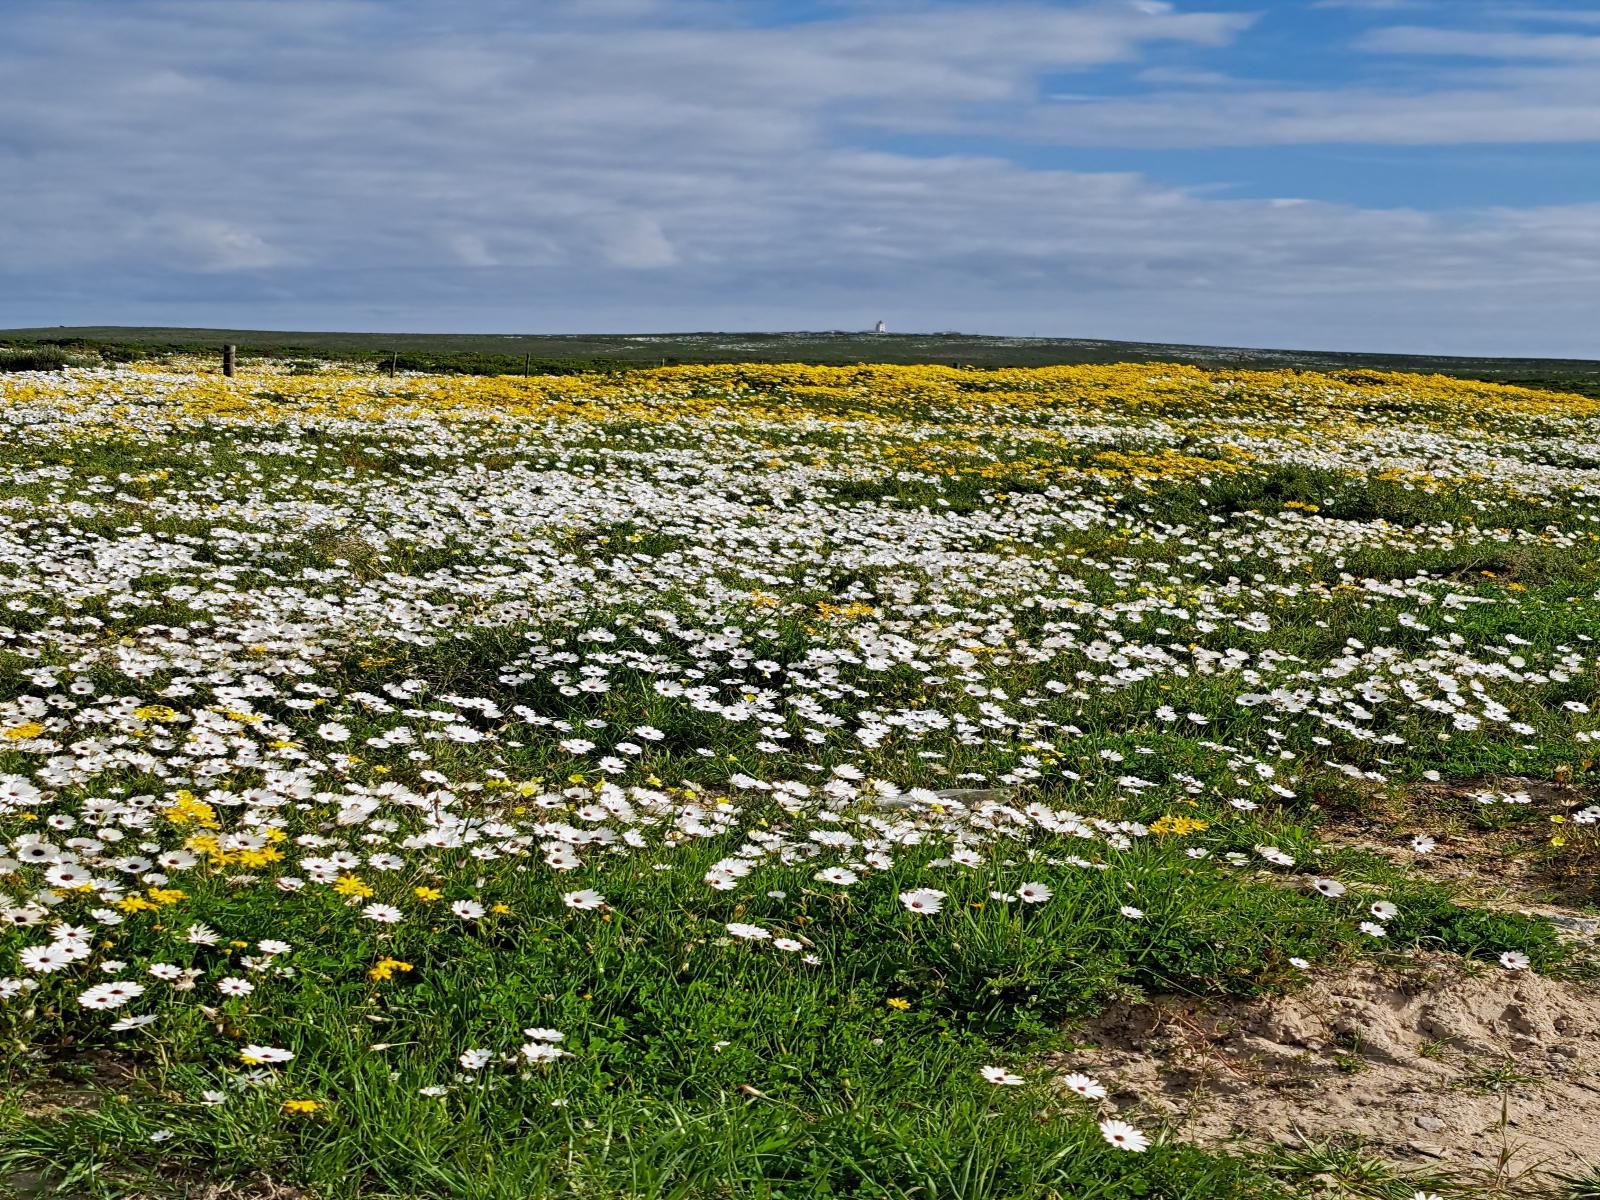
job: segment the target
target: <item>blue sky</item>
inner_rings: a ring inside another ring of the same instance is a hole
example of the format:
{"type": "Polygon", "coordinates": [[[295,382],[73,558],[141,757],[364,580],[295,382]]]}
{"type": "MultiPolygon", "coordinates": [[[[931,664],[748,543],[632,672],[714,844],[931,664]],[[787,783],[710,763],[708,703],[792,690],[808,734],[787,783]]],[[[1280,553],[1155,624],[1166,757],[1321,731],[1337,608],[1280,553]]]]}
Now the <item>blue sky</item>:
{"type": "Polygon", "coordinates": [[[0,0],[0,325],[125,324],[519,332],[862,328],[881,316],[893,328],[1319,348],[1600,357],[1600,3],[1556,0],[536,0],[0,0]]]}

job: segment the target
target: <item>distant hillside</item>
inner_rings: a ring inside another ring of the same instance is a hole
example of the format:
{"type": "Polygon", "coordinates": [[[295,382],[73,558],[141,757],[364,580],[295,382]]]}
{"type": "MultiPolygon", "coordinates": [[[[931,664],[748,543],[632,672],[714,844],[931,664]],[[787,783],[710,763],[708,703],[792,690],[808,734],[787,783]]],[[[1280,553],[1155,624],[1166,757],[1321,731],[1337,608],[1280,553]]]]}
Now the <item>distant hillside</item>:
{"type": "Polygon", "coordinates": [[[116,360],[236,343],[242,355],[294,359],[337,358],[394,362],[402,369],[503,374],[522,370],[525,362],[540,370],[624,369],[636,366],[703,362],[934,363],[979,367],[1036,366],[1102,362],[1177,361],[1209,367],[1328,370],[1361,369],[1435,373],[1600,394],[1600,361],[1429,356],[1203,346],[1083,339],[1002,337],[953,333],[909,334],[849,332],[527,335],[307,332],[146,327],[60,327],[0,330],[0,345],[55,348],[116,360]]]}

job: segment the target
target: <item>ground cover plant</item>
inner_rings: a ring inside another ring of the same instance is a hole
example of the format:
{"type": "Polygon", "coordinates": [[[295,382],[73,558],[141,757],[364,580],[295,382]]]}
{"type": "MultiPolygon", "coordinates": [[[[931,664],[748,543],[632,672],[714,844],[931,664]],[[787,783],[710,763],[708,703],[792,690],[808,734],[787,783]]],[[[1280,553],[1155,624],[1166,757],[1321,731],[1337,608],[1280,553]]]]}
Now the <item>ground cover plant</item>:
{"type": "MultiPolygon", "coordinates": [[[[1214,372],[1170,364],[977,371],[937,367],[700,366],[601,375],[453,378],[253,364],[236,380],[158,362],[0,377],[0,1041],[11,1087],[0,1107],[0,1164],[13,1185],[112,1195],[273,1180],[317,1196],[1266,1197],[1298,1194],[1284,1160],[1201,1150],[1045,1065],[1077,1019],[1153,995],[1244,997],[1282,989],[1363,956],[1446,951],[1504,970],[1582,979],[1590,965],[1546,920],[1463,905],[1446,886],[1324,836],[1344,814],[1398,813],[1383,832],[1400,855],[1426,856],[1446,824],[1515,831],[1568,894],[1600,858],[1600,806],[1589,783],[1599,731],[1600,400],[1429,376],[1214,372]],[[1535,803],[1520,779],[1560,783],[1535,803]]],[[[1411,1187],[1375,1175],[1368,1194],[1411,1196],[1411,1187]]]]}
{"type": "Polygon", "coordinates": [[[316,332],[112,326],[0,329],[0,371],[7,370],[7,348],[13,349],[18,363],[93,366],[216,352],[234,343],[242,362],[262,361],[304,371],[322,370],[332,359],[349,366],[450,374],[559,374],[703,363],[848,365],[865,363],[1013,368],[1090,364],[1175,363],[1231,370],[1292,370],[1437,374],[1600,397],[1600,364],[1592,360],[1483,358],[1212,346],[1057,337],[1012,337],[951,332],[882,334],[846,331],[557,335],[316,332]]]}

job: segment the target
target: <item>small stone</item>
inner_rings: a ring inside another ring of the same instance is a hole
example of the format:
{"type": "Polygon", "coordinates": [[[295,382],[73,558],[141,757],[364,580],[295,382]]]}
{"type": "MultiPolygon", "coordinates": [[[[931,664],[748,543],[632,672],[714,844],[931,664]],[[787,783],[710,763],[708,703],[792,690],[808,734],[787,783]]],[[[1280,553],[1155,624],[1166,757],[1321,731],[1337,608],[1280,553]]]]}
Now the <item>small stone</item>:
{"type": "Polygon", "coordinates": [[[1415,1125],[1427,1132],[1436,1133],[1443,1129],[1445,1124],[1441,1119],[1430,1115],[1419,1115],[1414,1118],[1415,1125]]]}
{"type": "Polygon", "coordinates": [[[1438,1146],[1414,1141],[1407,1144],[1409,1149],[1424,1156],[1434,1158],[1441,1158],[1445,1155],[1443,1148],[1438,1146]]]}
{"type": "Polygon", "coordinates": [[[1559,928],[1589,936],[1600,934],[1600,919],[1582,917],[1560,914],[1546,916],[1548,921],[1559,928]]]}
{"type": "Polygon", "coordinates": [[[1015,799],[1017,794],[1015,788],[975,788],[971,789],[940,789],[935,794],[941,802],[971,806],[984,803],[1008,803],[1015,799]]]}

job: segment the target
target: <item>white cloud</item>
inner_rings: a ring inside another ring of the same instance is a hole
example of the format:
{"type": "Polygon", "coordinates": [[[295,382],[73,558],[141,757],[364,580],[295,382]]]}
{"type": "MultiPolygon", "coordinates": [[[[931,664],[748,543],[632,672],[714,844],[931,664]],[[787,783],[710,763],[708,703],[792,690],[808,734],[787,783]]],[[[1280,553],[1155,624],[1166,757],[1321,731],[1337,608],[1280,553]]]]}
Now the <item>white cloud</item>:
{"type": "Polygon", "coordinates": [[[1042,108],[1027,113],[1022,133],[1027,139],[1064,145],[1166,147],[1301,145],[1330,143],[1415,146],[1579,142],[1600,141],[1600,79],[1592,75],[1551,71],[1519,76],[1505,73],[1441,82],[1434,86],[1242,87],[1227,91],[1170,88],[1138,97],[1089,100],[1055,112],[1042,108]]]}
{"type": "Polygon", "coordinates": [[[258,270],[291,265],[293,258],[271,244],[258,232],[232,221],[172,212],[148,224],[148,241],[136,229],[132,232],[138,246],[169,257],[177,269],[216,272],[258,270]]]}
{"type": "Polygon", "coordinates": [[[1314,9],[1340,9],[1382,12],[1419,9],[1433,7],[1432,0],[1314,0],[1310,7],[1314,9]]]}
{"type": "Polygon", "coordinates": [[[499,261],[489,249],[485,238],[475,233],[460,231],[445,234],[444,243],[463,266],[472,267],[494,267],[500,265],[499,261]]]}
{"type": "Polygon", "coordinates": [[[678,261],[677,252],[656,219],[646,214],[633,213],[604,218],[600,222],[600,242],[606,261],[615,266],[633,269],[654,269],[668,267],[678,261]]]}
{"type": "Polygon", "coordinates": [[[1360,48],[1381,53],[1509,59],[1536,59],[1566,61],[1591,61],[1600,58],[1600,37],[1571,34],[1531,34],[1406,26],[1397,26],[1373,31],[1360,40],[1360,48]]]}
{"type": "Polygon", "coordinates": [[[1206,87],[1241,82],[1223,72],[1173,67],[1152,67],[1140,71],[1136,77],[1139,82],[1157,85],[1206,87]]]}
{"type": "Polygon", "coordinates": [[[1248,34],[1250,16],[1168,4],[864,3],[834,18],[778,29],[747,18],[755,4],[609,0],[603,13],[585,3],[252,0],[221,6],[178,0],[114,6],[69,0],[13,17],[0,71],[0,320],[23,325],[69,319],[352,326],[592,328],[863,324],[882,314],[894,328],[927,325],[1184,340],[1509,349],[1583,337],[1584,279],[1600,277],[1599,209],[1581,206],[1424,212],[1320,203],[1225,199],[1127,173],[1068,171],[972,153],[891,153],[867,148],[891,133],[962,134],[979,144],[1186,146],[1338,142],[1423,144],[1600,138],[1600,84],[1581,63],[1550,55],[1395,87],[1262,85],[1210,67],[1204,56],[1248,34]],[[1146,90],[1109,96],[1091,82],[1056,89],[1061,73],[1119,66],[1146,90]],[[1071,106],[1047,101],[1048,89],[1082,95],[1071,106]]]}
{"type": "Polygon", "coordinates": [[[1582,25],[1600,25],[1600,13],[1589,7],[1574,9],[1543,7],[1530,8],[1518,5],[1490,3],[1482,9],[1482,15],[1495,19],[1530,22],[1582,25]]]}

